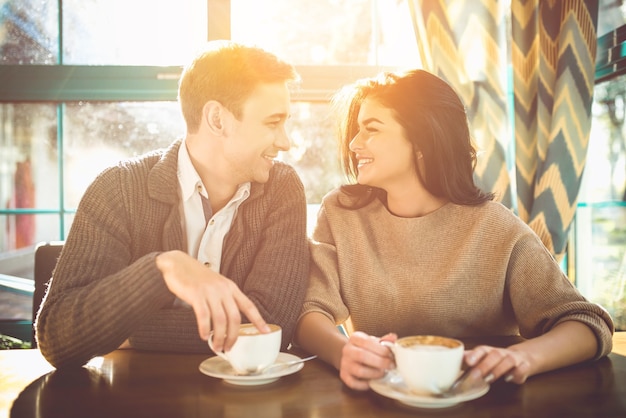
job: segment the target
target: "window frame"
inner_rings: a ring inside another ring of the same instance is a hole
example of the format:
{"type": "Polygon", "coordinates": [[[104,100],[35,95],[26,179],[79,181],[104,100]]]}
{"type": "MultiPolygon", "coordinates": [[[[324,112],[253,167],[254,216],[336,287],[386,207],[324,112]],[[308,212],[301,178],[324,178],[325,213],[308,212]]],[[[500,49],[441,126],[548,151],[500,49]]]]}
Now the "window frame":
{"type": "MultiPolygon", "coordinates": [[[[65,207],[64,190],[64,131],[62,122],[66,103],[85,101],[89,102],[168,101],[177,101],[177,85],[183,66],[90,65],[64,65],[62,57],[58,57],[57,64],[0,65],[0,103],[48,103],[56,105],[58,149],[58,188],[59,192],[58,207],[0,209],[0,215],[11,216],[23,214],[46,215],[58,215],[60,230],[56,240],[64,240],[67,234],[66,215],[75,214],[76,208],[65,207]]],[[[396,69],[392,67],[369,65],[349,65],[319,66],[295,66],[301,78],[301,83],[292,93],[292,102],[302,101],[327,103],[333,94],[342,86],[361,78],[375,76],[378,72],[396,69]]],[[[231,39],[231,0],[207,0],[207,40],[231,39]]],[[[61,11],[59,17],[59,51],[63,50],[61,11]]],[[[59,10],[63,10],[63,1],[59,0],[59,10]]]]}
{"type": "MultiPolygon", "coordinates": [[[[182,66],[110,66],[65,65],[61,63],[48,65],[0,65],[0,103],[52,103],[57,105],[57,118],[61,122],[65,103],[79,101],[176,101],[178,81],[182,66]]],[[[292,101],[327,102],[338,88],[357,79],[372,76],[384,70],[393,70],[393,67],[360,65],[343,66],[296,66],[303,83],[292,94],[292,101]]],[[[626,73],[626,24],[598,38],[595,84],[622,74],[626,73]]],[[[74,213],[76,208],[65,208],[63,194],[63,128],[60,122],[58,129],[59,146],[59,208],[20,208],[12,209],[0,208],[0,215],[39,214],[58,214],[60,219],[59,240],[66,239],[65,215],[74,213]]],[[[230,0],[207,0],[207,40],[230,39],[230,0]]],[[[61,8],[63,1],[59,0],[61,8]]]]}

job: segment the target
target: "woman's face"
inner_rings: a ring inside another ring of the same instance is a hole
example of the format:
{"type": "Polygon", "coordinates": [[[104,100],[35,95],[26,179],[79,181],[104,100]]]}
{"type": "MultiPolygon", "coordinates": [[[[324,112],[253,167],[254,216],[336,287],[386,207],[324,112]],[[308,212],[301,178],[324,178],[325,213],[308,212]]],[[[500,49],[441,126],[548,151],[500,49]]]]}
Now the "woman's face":
{"type": "Polygon", "coordinates": [[[382,188],[388,192],[414,186],[416,182],[420,184],[414,164],[414,152],[411,144],[406,137],[403,127],[397,122],[391,109],[383,106],[376,99],[366,98],[362,104],[358,116],[359,131],[349,144],[350,149],[355,155],[358,162],[358,168],[357,181],[361,184],[382,188]]]}

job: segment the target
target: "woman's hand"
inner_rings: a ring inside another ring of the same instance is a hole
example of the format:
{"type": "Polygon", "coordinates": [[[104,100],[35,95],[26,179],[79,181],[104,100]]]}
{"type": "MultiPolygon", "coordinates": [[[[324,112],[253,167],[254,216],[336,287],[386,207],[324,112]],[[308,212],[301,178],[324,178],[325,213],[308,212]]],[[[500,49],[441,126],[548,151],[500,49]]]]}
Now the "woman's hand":
{"type": "Polygon", "coordinates": [[[472,378],[482,378],[489,383],[501,377],[506,381],[521,384],[525,382],[528,377],[541,373],[579,363],[593,358],[598,349],[598,343],[592,330],[586,324],[572,320],[560,323],[543,335],[523,341],[507,348],[497,348],[489,346],[479,346],[465,353],[465,360],[467,365],[474,368],[472,378]]]}
{"type": "Polygon", "coordinates": [[[474,369],[470,373],[470,379],[482,379],[488,383],[490,383],[502,377],[505,381],[519,384],[523,384],[530,375],[530,364],[531,360],[527,354],[523,351],[514,350],[510,348],[499,348],[482,345],[470,350],[466,351],[464,356],[466,364],[474,369]]]}
{"type": "Polygon", "coordinates": [[[357,390],[365,390],[369,389],[369,380],[383,377],[388,369],[394,368],[394,360],[390,349],[380,344],[380,341],[395,341],[398,337],[394,334],[387,334],[381,338],[370,336],[362,332],[357,331],[352,334],[342,350],[342,356],[340,366],[340,377],[345,384],[351,388],[357,390]]]}

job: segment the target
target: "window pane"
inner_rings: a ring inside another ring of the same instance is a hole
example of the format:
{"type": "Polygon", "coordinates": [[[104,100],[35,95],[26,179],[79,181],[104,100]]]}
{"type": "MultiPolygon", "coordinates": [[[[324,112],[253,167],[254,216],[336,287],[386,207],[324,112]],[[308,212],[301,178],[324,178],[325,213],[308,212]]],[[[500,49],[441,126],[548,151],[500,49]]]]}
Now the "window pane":
{"type": "Polygon", "coordinates": [[[576,285],[587,298],[605,307],[613,316],[617,328],[626,330],[626,154],[626,135],[624,123],[626,119],[626,76],[620,76],[597,84],[594,90],[593,116],[586,163],[582,180],[575,220],[575,239],[576,285]]]}
{"type": "Polygon", "coordinates": [[[292,104],[291,110],[292,114],[287,127],[292,146],[290,150],[283,156],[283,160],[293,166],[299,174],[304,185],[308,203],[320,203],[324,195],[341,183],[343,178],[340,172],[339,160],[334,127],[336,122],[329,116],[329,107],[328,103],[303,102],[297,102],[292,104]]]}
{"type": "Polygon", "coordinates": [[[276,0],[271,2],[254,0],[231,0],[231,25],[232,39],[243,42],[254,43],[271,50],[297,65],[361,65],[416,66],[419,61],[418,52],[407,3],[406,1],[388,0],[353,0],[347,1],[325,0],[276,0]]]}
{"type": "Polygon", "coordinates": [[[123,159],[139,155],[151,150],[167,146],[177,138],[184,135],[183,120],[177,102],[137,102],[93,103],[85,102],[66,104],[64,128],[65,197],[66,208],[76,208],[86,188],[101,171],[123,159]]]}
{"type": "Polygon", "coordinates": [[[207,0],[63,0],[64,64],[87,65],[184,65],[207,38],[207,0]]]}
{"type": "Polygon", "coordinates": [[[56,64],[58,55],[58,0],[0,0],[0,63],[5,65],[34,64],[56,64]]]}
{"type": "Polygon", "coordinates": [[[616,29],[625,23],[626,5],[622,1],[608,0],[600,0],[599,5],[598,24],[597,33],[598,37],[616,29]]]}
{"type": "MultiPolygon", "coordinates": [[[[0,252],[10,252],[14,249],[13,254],[19,254],[22,249],[33,249],[36,244],[43,241],[54,241],[60,239],[60,230],[59,215],[53,214],[21,214],[17,215],[0,215],[0,222],[5,232],[0,237],[0,252]]],[[[0,260],[0,272],[27,278],[28,274],[32,268],[32,258],[26,263],[22,262],[21,265],[25,266],[23,271],[16,271],[14,272],[4,271],[4,260],[0,260]]]]}
{"type": "MultiPolygon", "coordinates": [[[[56,106],[51,104],[0,104],[0,198],[3,208],[12,209],[58,209],[59,204],[56,106]]],[[[19,248],[36,243],[39,235],[33,220],[33,215],[24,214],[11,217],[1,224],[4,233],[0,234],[0,245],[7,249],[19,248]]]]}
{"type": "MultiPolygon", "coordinates": [[[[85,189],[101,171],[123,159],[142,154],[153,149],[167,146],[177,138],[184,135],[184,125],[177,102],[142,102],[96,103],[83,102],[67,104],[65,110],[64,134],[65,178],[65,206],[70,209],[76,208],[85,189]]],[[[304,182],[308,203],[319,203],[326,193],[341,183],[342,177],[340,173],[333,126],[334,121],[329,118],[328,103],[297,102],[292,104],[292,114],[287,127],[292,146],[290,150],[282,155],[282,159],[295,167],[304,182]]]]}
{"type": "MultiPolygon", "coordinates": [[[[0,288],[0,307],[3,307],[0,311],[0,322],[7,319],[12,320],[28,320],[32,318],[32,307],[33,295],[28,293],[8,290],[11,289],[0,288]]],[[[2,324],[3,332],[17,338],[17,334],[10,334],[11,331],[15,332],[19,329],[18,324],[14,325],[6,322],[2,324]]],[[[26,326],[26,330],[31,327],[26,326]]]]}
{"type": "Polygon", "coordinates": [[[581,204],[576,210],[576,284],[583,295],[593,302],[600,304],[612,314],[617,329],[626,330],[626,204],[621,201],[601,204],[581,204]]]}
{"type": "Polygon", "coordinates": [[[594,92],[594,101],[592,109],[593,116],[586,164],[580,197],[583,202],[597,202],[611,200],[626,200],[626,133],[624,124],[626,117],[626,76],[620,76],[596,85],[594,92]]]}

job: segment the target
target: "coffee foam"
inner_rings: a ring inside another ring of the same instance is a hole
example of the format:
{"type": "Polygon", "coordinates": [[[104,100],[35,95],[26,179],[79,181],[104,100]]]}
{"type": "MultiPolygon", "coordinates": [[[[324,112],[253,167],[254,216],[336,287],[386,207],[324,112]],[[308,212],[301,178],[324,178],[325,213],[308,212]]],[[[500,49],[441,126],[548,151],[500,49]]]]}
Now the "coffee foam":
{"type": "Polygon", "coordinates": [[[400,346],[405,347],[437,347],[438,350],[442,349],[459,347],[462,343],[460,341],[450,338],[438,336],[425,335],[423,336],[414,336],[402,338],[397,342],[400,346]]]}
{"type": "Polygon", "coordinates": [[[416,345],[410,345],[406,347],[410,349],[417,351],[433,351],[431,352],[449,350],[451,347],[440,345],[414,344],[416,345]]]}
{"type": "MultiPolygon", "coordinates": [[[[239,331],[238,335],[242,336],[249,335],[257,335],[262,334],[254,325],[250,324],[242,324],[239,330],[239,331]]],[[[274,332],[279,330],[280,328],[278,325],[272,324],[267,325],[270,327],[270,332],[274,332]]]]}

